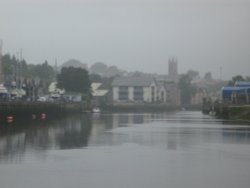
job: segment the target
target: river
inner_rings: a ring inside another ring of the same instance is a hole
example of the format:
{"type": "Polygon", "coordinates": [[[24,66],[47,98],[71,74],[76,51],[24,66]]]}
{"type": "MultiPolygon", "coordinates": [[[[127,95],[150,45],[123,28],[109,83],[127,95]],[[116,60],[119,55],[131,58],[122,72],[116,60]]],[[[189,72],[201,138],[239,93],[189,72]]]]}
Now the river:
{"type": "Polygon", "coordinates": [[[250,188],[250,124],[221,120],[196,112],[183,111],[174,113],[112,114],[96,114],[68,116],[57,120],[35,120],[31,122],[17,122],[10,124],[3,124],[0,128],[0,188],[78,188],[82,187],[91,188],[183,188],[250,188]]]}

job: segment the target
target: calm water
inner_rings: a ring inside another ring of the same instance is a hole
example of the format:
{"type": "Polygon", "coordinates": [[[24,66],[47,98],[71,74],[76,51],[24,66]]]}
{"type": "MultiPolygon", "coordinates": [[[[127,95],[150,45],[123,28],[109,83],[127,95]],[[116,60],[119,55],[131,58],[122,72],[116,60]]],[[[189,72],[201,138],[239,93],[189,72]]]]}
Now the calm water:
{"type": "Polygon", "coordinates": [[[183,188],[250,188],[250,125],[234,122],[218,120],[208,116],[203,115],[199,112],[180,112],[168,114],[118,114],[70,116],[63,119],[51,121],[35,121],[31,123],[18,123],[0,126],[0,188],[78,188],[80,187],[95,188],[183,188]]]}

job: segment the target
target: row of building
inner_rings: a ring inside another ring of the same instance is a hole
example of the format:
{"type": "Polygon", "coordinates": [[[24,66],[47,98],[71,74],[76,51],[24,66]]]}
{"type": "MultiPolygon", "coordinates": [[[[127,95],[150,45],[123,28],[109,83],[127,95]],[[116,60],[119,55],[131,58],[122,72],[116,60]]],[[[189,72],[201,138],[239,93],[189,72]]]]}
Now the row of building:
{"type": "Polygon", "coordinates": [[[119,77],[115,78],[112,84],[112,102],[115,103],[157,103],[157,102],[173,104],[174,105],[180,105],[180,92],[178,88],[176,83],[173,82],[169,83],[163,81],[159,81],[157,82],[155,78],[147,76],[134,76],[132,77],[119,77]]]}
{"type": "MultiPolygon", "coordinates": [[[[161,80],[157,80],[153,77],[147,76],[133,76],[131,77],[117,77],[113,80],[112,84],[112,88],[109,90],[102,88],[101,83],[92,83],[92,92],[94,104],[97,105],[101,103],[118,104],[132,104],[151,103],[155,103],[173,105],[180,106],[181,102],[180,95],[181,93],[177,83],[173,82],[169,82],[161,80]]],[[[202,99],[208,96],[206,89],[202,88],[197,88],[196,92],[195,92],[191,98],[190,105],[198,105],[202,104],[202,99]]]]}

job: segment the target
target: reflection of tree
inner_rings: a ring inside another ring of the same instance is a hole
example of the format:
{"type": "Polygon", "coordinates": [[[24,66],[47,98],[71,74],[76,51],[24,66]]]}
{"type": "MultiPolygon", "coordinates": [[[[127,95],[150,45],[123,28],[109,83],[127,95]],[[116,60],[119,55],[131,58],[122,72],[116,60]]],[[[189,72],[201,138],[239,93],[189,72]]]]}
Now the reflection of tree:
{"type": "Polygon", "coordinates": [[[69,119],[69,121],[66,121],[65,126],[66,129],[60,134],[56,138],[58,143],[60,147],[60,149],[66,149],[73,148],[86,147],[88,144],[88,140],[91,130],[91,122],[90,118],[87,117],[89,116],[85,116],[78,119],[69,119]]]}
{"type": "Polygon", "coordinates": [[[42,150],[46,150],[49,146],[49,131],[48,127],[39,127],[39,129],[30,128],[30,129],[25,130],[25,143],[30,147],[38,148],[42,150]]]}
{"type": "Polygon", "coordinates": [[[190,103],[191,97],[194,91],[194,89],[191,83],[191,79],[188,74],[184,75],[181,75],[179,82],[179,86],[181,93],[181,104],[184,105],[190,105],[190,103]]]}
{"type": "Polygon", "coordinates": [[[25,145],[24,138],[24,134],[21,134],[17,135],[11,135],[13,136],[7,135],[3,140],[1,137],[0,142],[0,161],[13,161],[18,162],[16,161],[21,161],[22,157],[22,156],[25,152],[25,145]]]}
{"type": "Polygon", "coordinates": [[[3,126],[0,127],[0,160],[20,161],[25,153],[29,149],[34,149],[35,153],[41,154],[41,151],[47,150],[51,148],[56,148],[58,147],[63,149],[67,148],[71,148],[84,147],[88,145],[88,139],[91,132],[91,128],[92,124],[91,119],[87,116],[71,116],[55,121],[45,122],[35,121],[32,123],[23,121],[18,123],[18,125],[8,126],[9,127],[3,126]]]}

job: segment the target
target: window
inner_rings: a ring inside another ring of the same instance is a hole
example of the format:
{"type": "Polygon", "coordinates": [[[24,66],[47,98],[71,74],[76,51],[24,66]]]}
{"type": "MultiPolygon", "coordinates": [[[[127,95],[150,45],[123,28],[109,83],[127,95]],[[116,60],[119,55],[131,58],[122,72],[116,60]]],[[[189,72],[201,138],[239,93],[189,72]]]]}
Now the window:
{"type": "Polygon", "coordinates": [[[143,87],[139,86],[135,86],[134,89],[134,100],[137,101],[143,101],[144,100],[143,93],[143,87]]]}
{"type": "Polygon", "coordinates": [[[128,87],[126,86],[120,86],[119,89],[119,100],[128,100],[128,87]]]}

